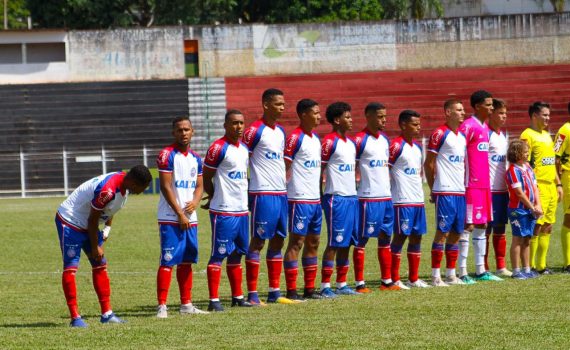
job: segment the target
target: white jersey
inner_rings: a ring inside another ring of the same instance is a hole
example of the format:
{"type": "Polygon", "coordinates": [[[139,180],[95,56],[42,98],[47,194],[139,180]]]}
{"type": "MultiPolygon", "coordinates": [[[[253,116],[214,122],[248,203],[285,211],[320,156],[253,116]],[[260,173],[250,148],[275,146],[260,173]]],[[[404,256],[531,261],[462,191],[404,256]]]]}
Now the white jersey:
{"type": "Polygon", "coordinates": [[[249,186],[249,192],[253,194],[286,194],[286,179],[284,158],[285,132],[281,125],[277,124],[273,127],[268,126],[263,119],[259,119],[250,125],[245,131],[243,137],[243,141],[249,149],[250,155],[250,172],[251,180],[249,186]]]}
{"type": "Polygon", "coordinates": [[[300,128],[296,128],[287,138],[285,150],[285,159],[291,162],[291,177],[287,185],[287,193],[289,201],[311,203],[320,203],[320,187],[321,165],[321,144],[319,138],[315,133],[307,134],[300,128]]]}
{"type": "Polygon", "coordinates": [[[466,145],[466,139],[463,133],[459,132],[453,132],[446,124],[437,128],[430,137],[428,147],[428,151],[436,154],[436,170],[432,193],[443,195],[464,195],[465,191],[465,167],[466,145]]]}
{"type": "Polygon", "coordinates": [[[365,199],[371,201],[379,201],[391,199],[389,167],[389,148],[390,144],[387,136],[380,132],[373,134],[367,129],[356,134],[355,141],[357,152],[356,156],[360,173],[360,183],[358,189],[358,198],[365,199]]]}
{"type": "Polygon", "coordinates": [[[236,144],[231,143],[226,137],[222,137],[214,142],[210,147],[204,161],[204,166],[217,171],[213,177],[214,193],[210,203],[210,211],[233,215],[247,215],[248,211],[248,203],[247,192],[248,186],[247,171],[249,160],[249,153],[247,148],[243,143],[239,142],[236,144]]]}
{"type": "MultiPolygon", "coordinates": [[[[200,156],[191,150],[184,152],[180,151],[174,144],[163,149],[160,153],[157,159],[157,163],[159,172],[172,173],[172,188],[178,205],[182,208],[186,207],[186,203],[193,200],[198,177],[202,175],[202,160],[200,156]]],[[[178,216],[165,199],[161,192],[158,207],[158,220],[159,224],[164,224],[179,225],[178,216]]],[[[196,210],[191,214],[186,214],[191,224],[198,224],[196,210]]]]}
{"type": "Polygon", "coordinates": [[[424,206],[424,196],[422,180],[422,147],[414,140],[411,145],[405,141],[401,135],[393,140],[390,146],[390,164],[392,196],[394,205],[413,206],[424,206]]]}
{"type": "Polygon", "coordinates": [[[91,209],[92,208],[101,212],[99,224],[103,224],[125,205],[127,200],[128,192],[122,193],[120,188],[126,174],[123,172],[115,172],[102,175],[85,182],[75,189],[71,195],[62,203],[58,209],[59,216],[68,223],[81,230],[88,230],[88,220],[91,209]]]}
{"type": "Polygon", "coordinates": [[[491,192],[508,192],[507,185],[505,179],[505,175],[507,168],[506,156],[508,147],[508,142],[505,134],[501,131],[497,132],[489,128],[489,166],[490,170],[491,192]]]}
{"type": "Polygon", "coordinates": [[[356,196],[355,172],[356,152],[356,147],[354,143],[351,139],[341,137],[338,133],[334,132],[325,136],[323,140],[321,153],[322,163],[327,166],[325,170],[326,182],[324,193],[345,196],[356,196]]]}

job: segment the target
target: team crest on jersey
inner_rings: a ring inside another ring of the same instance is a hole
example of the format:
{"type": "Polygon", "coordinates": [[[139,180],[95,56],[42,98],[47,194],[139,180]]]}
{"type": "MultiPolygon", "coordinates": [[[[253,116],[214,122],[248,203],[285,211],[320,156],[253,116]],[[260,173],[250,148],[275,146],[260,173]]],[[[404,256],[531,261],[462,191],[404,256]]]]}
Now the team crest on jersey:
{"type": "Polygon", "coordinates": [[[196,168],[192,168],[190,172],[190,176],[193,177],[197,176],[196,175],[196,168]]]}
{"type": "Polygon", "coordinates": [[[228,251],[227,250],[225,244],[221,244],[218,248],[218,253],[223,255],[224,254],[228,251]]]}
{"type": "Polygon", "coordinates": [[[475,217],[477,220],[481,219],[482,215],[481,212],[477,212],[475,216],[475,217]]]}
{"type": "Polygon", "coordinates": [[[296,224],[296,228],[299,230],[300,230],[304,229],[305,225],[304,224],[300,219],[296,224]]]}
{"type": "Polygon", "coordinates": [[[368,229],[367,230],[368,234],[370,234],[374,233],[374,227],[373,225],[369,225],[368,229]]]}
{"type": "Polygon", "coordinates": [[[335,240],[339,243],[343,241],[343,237],[342,233],[338,233],[335,239],[337,239],[335,240]]]}
{"type": "Polygon", "coordinates": [[[516,220],[512,220],[511,223],[512,225],[516,227],[521,228],[521,226],[519,220],[515,219],[516,220]]]}
{"type": "Polygon", "coordinates": [[[70,258],[74,258],[76,255],[76,250],[73,248],[69,248],[66,253],[66,255],[70,258]]]}
{"type": "Polygon", "coordinates": [[[259,235],[263,235],[265,231],[263,227],[264,226],[259,225],[256,230],[256,233],[259,235]]]}
{"type": "Polygon", "coordinates": [[[441,230],[443,230],[446,226],[446,222],[445,218],[441,218],[438,225],[441,230]]]}
{"type": "Polygon", "coordinates": [[[404,220],[403,219],[400,226],[402,231],[407,231],[409,228],[409,220],[407,219],[404,220]]]}
{"type": "Polygon", "coordinates": [[[173,256],[170,251],[166,251],[168,252],[165,252],[163,256],[164,260],[168,262],[172,260],[173,258],[173,256]]]}

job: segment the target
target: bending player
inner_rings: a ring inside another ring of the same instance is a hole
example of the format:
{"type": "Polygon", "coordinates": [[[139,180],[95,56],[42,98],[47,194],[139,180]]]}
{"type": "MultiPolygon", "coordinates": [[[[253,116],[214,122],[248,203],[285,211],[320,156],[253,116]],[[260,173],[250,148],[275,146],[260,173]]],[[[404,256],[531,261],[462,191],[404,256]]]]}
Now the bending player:
{"type": "Polygon", "coordinates": [[[382,104],[374,102],[368,104],[365,109],[366,125],[363,131],[356,134],[355,139],[357,151],[357,165],[360,172],[360,183],[358,188],[359,208],[359,225],[358,242],[353,251],[353,257],[356,285],[356,291],[362,293],[370,292],[365,283],[364,277],[365,247],[369,238],[374,237],[378,239],[378,259],[381,271],[381,290],[399,290],[400,288],[391,281],[391,262],[390,239],[393,230],[394,212],[390,190],[390,179],[388,162],[390,141],[383,132],[386,124],[386,107],[382,104]]]}
{"type": "Polygon", "coordinates": [[[438,287],[464,283],[457,277],[455,269],[459,251],[458,245],[460,234],[464,232],[465,213],[466,209],[464,180],[465,176],[465,165],[466,143],[465,136],[458,129],[465,116],[465,110],[460,100],[451,99],[444,102],[444,108],[446,123],[435,130],[429,140],[428,150],[424,166],[427,181],[431,191],[431,200],[435,201],[436,219],[436,231],[432,246],[432,285],[438,287]],[[446,278],[444,282],[441,278],[440,268],[444,252],[445,243],[446,269],[446,278]]]}
{"type": "Polygon", "coordinates": [[[281,252],[287,232],[287,201],[285,164],[283,157],[285,141],[285,131],[277,122],[281,117],[284,111],[285,103],[283,92],[274,88],[264,91],[262,97],[263,117],[255,121],[245,130],[243,139],[250,151],[250,163],[249,206],[251,213],[251,237],[250,244],[246,258],[246,276],[248,288],[248,301],[255,305],[264,305],[259,298],[257,288],[260,260],[260,253],[264,246],[266,240],[270,240],[266,257],[269,279],[269,290],[267,302],[272,303],[290,304],[300,302],[291,300],[281,296],[279,286],[283,260],[281,252]]]}
{"type": "Polygon", "coordinates": [[[389,159],[391,178],[391,184],[396,220],[391,244],[392,264],[392,280],[402,289],[431,287],[419,278],[419,267],[421,255],[421,236],[427,233],[422,178],[422,147],[415,139],[420,133],[420,114],[412,110],[404,110],[399,114],[398,122],[402,135],[391,141],[389,159]],[[399,273],[402,247],[409,237],[407,252],[409,271],[408,277],[409,281],[405,284],[401,282],[399,273]]]}
{"type": "Polygon", "coordinates": [[[161,151],[157,159],[161,192],[158,207],[158,219],[161,249],[160,265],[157,274],[157,318],[164,318],[168,317],[166,304],[170,286],[173,266],[177,266],[176,274],[180,295],[180,314],[200,314],[208,312],[197,309],[192,303],[191,292],[193,281],[191,264],[198,262],[198,248],[197,231],[198,221],[196,212],[203,193],[202,162],[201,157],[190,149],[190,143],[193,133],[192,125],[187,116],[175,118],[172,123],[172,134],[175,142],[161,151]]]}
{"type": "Polygon", "coordinates": [[[55,220],[58,233],[63,262],[62,284],[71,318],[70,327],[87,327],[87,323],[81,318],[78,308],[75,276],[79,265],[82,249],[89,257],[89,261],[92,267],[93,285],[99,300],[101,311],[100,323],[121,323],[125,322],[113,313],[110,302],[110,282],[107,271],[107,260],[104,255],[103,243],[107,240],[111,228],[113,216],[123,207],[129,194],[138,194],[143,192],[151,182],[152,177],[148,169],[143,165],[139,165],[132,168],[128,173],[120,172],[104,174],[83,183],[62,203],[58,209],[55,220]],[[105,225],[103,231],[98,230],[101,224],[105,225]]]}
{"type": "Polygon", "coordinates": [[[496,263],[496,275],[509,277],[513,274],[506,267],[506,263],[505,259],[506,253],[506,225],[508,221],[508,216],[507,209],[509,201],[508,189],[505,180],[505,175],[507,167],[506,159],[508,143],[506,136],[501,129],[505,124],[507,116],[507,108],[506,104],[503,100],[493,99],[493,112],[488,122],[489,128],[489,157],[490,179],[492,199],[493,218],[486,230],[486,245],[485,266],[486,270],[489,270],[488,262],[490,233],[493,233],[492,239],[496,263]]]}
{"type": "Polygon", "coordinates": [[[248,226],[247,170],[249,159],[249,153],[247,147],[240,142],[244,128],[244,117],[239,110],[230,110],[226,113],[224,123],[225,135],[213,143],[208,150],[204,163],[204,189],[208,196],[208,202],[202,207],[209,210],[212,233],[211,253],[207,268],[207,276],[210,301],[208,307],[208,311],[224,311],[219,298],[219,287],[221,279],[221,267],[223,260],[227,257],[226,270],[230,282],[232,297],[232,306],[248,307],[252,306],[249,302],[245,301],[242,290],[242,274],[241,257],[247,253],[249,243],[248,226]]]}
{"type": "Polygon", "coordinates": [[[322,213],[320,197],[321,155],[321,146],[320,139],[312,130],[320,124],[320,109],[318,103],[309,99],[303,99],[298,102],[296,109],[301,124],[287,137],[285,152],[285,162],[287,170],[292,174],[287,185],[288,196],[289,232],[289,240],[285,255],[284,264],[285,276],[287,287],[287,298],[292,300],[315,299],[322,299],[321,295],[315,292],[315,282],[317,271],[317,258],[322,219],[322,213]],[[304,275],[304,293],[302,298],[297,294],[298,256],[302,248],[302,263],[304,275]]]}
{"type": "Polygon", "coordinates": [[[359,294],[346,284],[349,265],[349,254],[350,244],[357,244],[358,208],[358,203],[355,180],[356,147],[353,141],[347,137],[346,133],[352,129],[351,106],[344,102],[335,102],[327,107],[326,114],[327,121],[332,125],[332,132],[325,136],[322,143],[322,166],[326,181],[322,203],[327,224],[328,240],[323,256],[321,276],[321,295],[326,298],[335,298],[338,294],[346,295],[359,294]],[[336,293],[330,288],[330,282],[334,266],[336,257],[336,293]]]}

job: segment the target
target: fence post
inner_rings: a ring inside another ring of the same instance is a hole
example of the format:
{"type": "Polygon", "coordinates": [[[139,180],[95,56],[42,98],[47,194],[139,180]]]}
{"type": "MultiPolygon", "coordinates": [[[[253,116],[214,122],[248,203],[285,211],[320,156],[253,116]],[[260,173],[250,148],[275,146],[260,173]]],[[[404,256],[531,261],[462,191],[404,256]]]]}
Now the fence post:
{"type": "Polygon", "coordinates": [[[147,150],[146,145],[143,145],[143,164],[147,167],[148,167],[147,154],[147,150]]]}
{"type": "Polygon", "coordinates": [[[26,185],[25,166],[25,155],[23,151],[22,147],[20,147],[20,165],[21,185],[21,197],[24,198],[26,197],[26,185]]]}
{"type": "Polygon", "coordinates": [[[105,146],[102,146],[101,153],[102,169],[102,173],[105,174],[107,173],[106,158],[106,153],[104,147],[105,146]]]}
{"type": "Polygon", "coordinates": [[[63,162],[63,166],[64,186],[64,195],[67,196],[69,195],[68,186],[68,174],[67,157],[67,153],[64,145],[63,147],[62,156],[63,162]]]}

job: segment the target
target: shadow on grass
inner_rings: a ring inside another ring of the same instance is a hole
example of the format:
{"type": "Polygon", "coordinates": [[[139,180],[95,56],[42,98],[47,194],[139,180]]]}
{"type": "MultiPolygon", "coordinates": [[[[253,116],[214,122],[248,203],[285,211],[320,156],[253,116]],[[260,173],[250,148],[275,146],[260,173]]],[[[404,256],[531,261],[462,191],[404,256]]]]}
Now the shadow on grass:
{"type": "Polygon", "coordinates": [[[0,325],[0,328],[48,328],[61,327],[61,324],[57,323],[49,322],[35,322],[37,323],[33,323],[25,324],[26,323],[18,324],[6,324],[0,325]]]}

